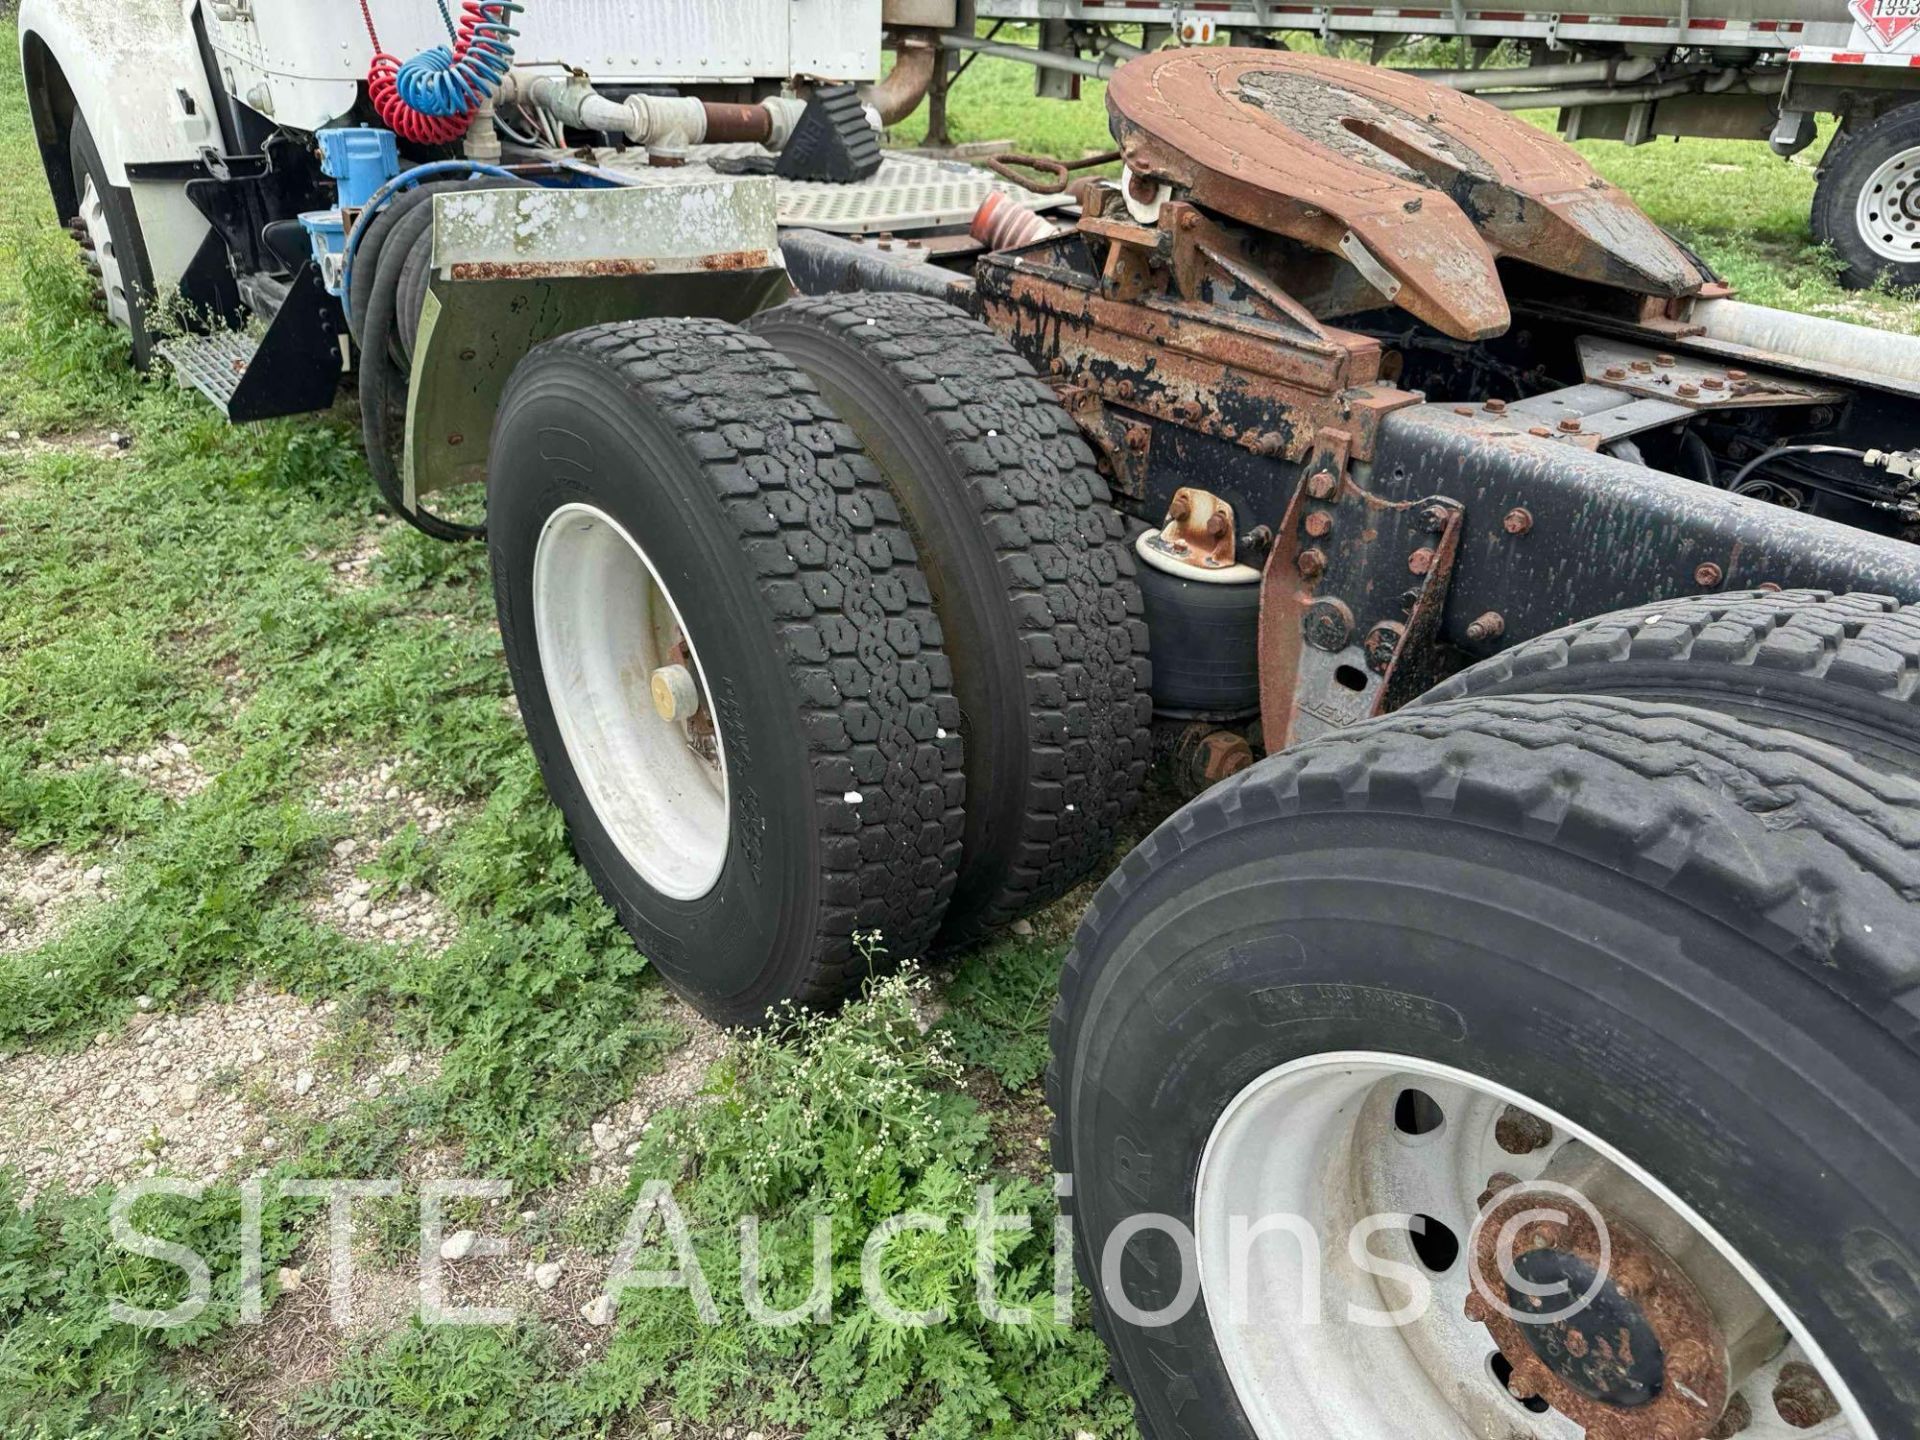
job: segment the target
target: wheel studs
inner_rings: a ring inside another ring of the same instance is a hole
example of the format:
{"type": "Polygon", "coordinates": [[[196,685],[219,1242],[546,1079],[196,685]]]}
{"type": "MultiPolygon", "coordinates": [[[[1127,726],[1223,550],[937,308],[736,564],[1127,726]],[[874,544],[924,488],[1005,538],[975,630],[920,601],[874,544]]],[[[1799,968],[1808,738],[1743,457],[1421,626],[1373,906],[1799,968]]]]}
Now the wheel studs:
{"type": "Polygon", "coordinates": [[[1554,1136],[1553,1125],[1517,1106],[1508,1105],[1496,1123],[1495,1132],[1496,1142],[1505,1153],[1516,1155],[1532,1154],[1550,1144],[1554,1136]]]}

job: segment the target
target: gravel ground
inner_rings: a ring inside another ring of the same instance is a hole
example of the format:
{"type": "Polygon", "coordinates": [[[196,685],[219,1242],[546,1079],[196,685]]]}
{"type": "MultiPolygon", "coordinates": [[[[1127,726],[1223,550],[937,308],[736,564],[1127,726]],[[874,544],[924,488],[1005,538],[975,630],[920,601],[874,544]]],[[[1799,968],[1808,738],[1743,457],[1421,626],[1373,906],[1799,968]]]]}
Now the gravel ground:
{"type": "Polygon", "coordinates": [[[48,943],[70,918],[75,908],[105,894],[106,868],[77,860],[51,848],[29,854],[0,843],[0,953],[24,952],[48,943]]]}
{"type": "Polygon", "coordinates": [[[430,1057],[403,1052],[360,1058],[351,1070],[326,1055],[337,1007],[332,1001],[313,1004],[254,983],[231,1003],[213,1003],[180,1013],[138,1013],[119,1033],[102,1032],[82,1051],[65,1054],[24,1053],[0,1060],[0,1165],[14,1166],[25,1179],[28,1201],[55,1183],[76,1190],[163,1173],[201,1179],[232,1178],[268,1163],[298,1125],[337,1115],[403,1073],[417,1079],[433,1069],[430,1057]]]}
{"type": "Polygon", "coordinates": [[[176,735],[170,735],[148,749],[133,755],[109,752],[96,758],[70,762],[62,768],[71,773],[101,764],[110,765],[125,777],[144,783],[175,801],[186,799],[208,787],[214,778],[194,761],[191,749],[176,735]]]}
{"type": "Polygon", "coordinates": [[[350,817],[354,833],[335,844],[320,882],[308,903],[315,918],[356,940],[423,945],[439,951],[451,945],[457,933],[458,921],[438,897],[403,881],[391,894],[376,897],[373,883],[359,876],[360,868],[376,858],[384,846],[412,823],[426,836],[440,833],[449,816],[423,796],[405,790],[394,781],[396,766],[388,761],[371,770],[342,775],[321,784],[321,804],[350,817]]]}

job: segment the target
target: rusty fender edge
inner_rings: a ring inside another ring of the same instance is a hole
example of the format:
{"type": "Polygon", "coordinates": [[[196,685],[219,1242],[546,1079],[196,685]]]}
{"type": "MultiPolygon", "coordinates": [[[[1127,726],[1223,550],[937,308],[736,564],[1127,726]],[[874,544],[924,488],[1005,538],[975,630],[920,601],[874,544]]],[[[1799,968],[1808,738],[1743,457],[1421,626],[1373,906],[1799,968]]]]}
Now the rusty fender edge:
{"type": "Polygon", "coordinates": [[[1869,591],[1920,602],[1920,547],[1629,463],[1551,438],[1540,438],[1483,412],[1463,417],[1450,405],[1428,404],[1395,411],[1382,419],[1373,461],[1355,474],[1367,488],[1391,501],[1438,494],[1458,500],[1466,510],[1441,631],[1444,640],[1477,660],[1519,641],[1594,615],[1685,595],[1766,587],[1869,591]],[[1469,627],[1490,614],[1505,620],[1497,636],[1469,636],[1469,627]]]}

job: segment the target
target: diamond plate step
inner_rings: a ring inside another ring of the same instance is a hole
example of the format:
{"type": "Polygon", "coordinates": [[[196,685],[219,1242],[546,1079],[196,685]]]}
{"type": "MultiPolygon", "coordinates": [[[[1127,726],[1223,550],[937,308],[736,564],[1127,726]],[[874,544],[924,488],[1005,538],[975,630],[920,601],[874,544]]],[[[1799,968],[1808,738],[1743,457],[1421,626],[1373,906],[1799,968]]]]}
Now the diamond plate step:
{"type": "Polygon", "coordinates": [[[262,342],[256,337],[241,331],[221,331],[210,335],[177,337],[163,342],[157,347],[160,354],[174,367],[179,383],[199,390],[225,415],[230,417],[233,397],[262,342]]]}

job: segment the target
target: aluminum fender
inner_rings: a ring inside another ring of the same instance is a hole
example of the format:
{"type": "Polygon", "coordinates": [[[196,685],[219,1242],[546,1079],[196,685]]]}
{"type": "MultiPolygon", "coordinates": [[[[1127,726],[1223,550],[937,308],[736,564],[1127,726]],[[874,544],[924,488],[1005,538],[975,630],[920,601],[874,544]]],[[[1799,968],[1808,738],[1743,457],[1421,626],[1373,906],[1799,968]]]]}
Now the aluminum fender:
{"type": "Polygon", "coordinates": [[[42,68],[48,60],[58,69],[93,134],[111,184],[127,185],[127,163],[194,160],[203,146],[222,146],[211,91],[194,39],[184,0],[22,0],[19,13],[22,53],[37,136],[43,149],[65,144],[66,116],[56,113],[42,68]]]}

